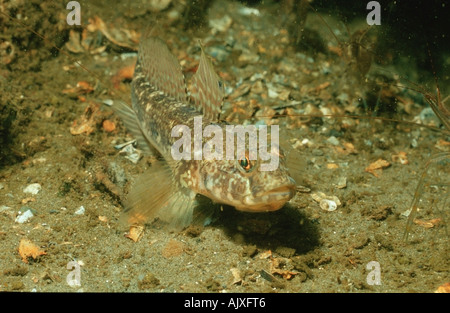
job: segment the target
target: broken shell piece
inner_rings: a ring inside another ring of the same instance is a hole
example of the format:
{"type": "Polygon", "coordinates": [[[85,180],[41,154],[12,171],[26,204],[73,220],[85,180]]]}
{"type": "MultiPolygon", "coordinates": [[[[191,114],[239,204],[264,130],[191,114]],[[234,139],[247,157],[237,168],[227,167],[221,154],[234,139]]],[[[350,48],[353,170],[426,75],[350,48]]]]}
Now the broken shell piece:
{"type": "Polygon", "coordinates": [[[214,35],[215,34],[219,32],[225,32],[231,25],[233,21],[231,17],[227,15],[224,15],[222,18],[218,19],[213,19],[209,21],[209,26],[211,27],[211,31],[214,35]]]}
{"type": "Polygon", "coordinates": [[[83,215],[85,212],[85,210],[84,206],[80,206],[74,213],[74,214],[79,215],[83,215]]]}
{"type": "Polygon", "coordinates": [[[15,52],[15,47],[11,42],[7,41],[3,41],[0,45],[0,61],[1,63],[6,65],[10,63],[14,60],[16,55],[15,52]]]}
{"type": "Polygon", "coordinates": [[[231,268],[230,271],[232,274],[233,278],[232,285],[236,284],[240,284],[242,282],[242,278],[240,272],[238,268],[231,268]]]}
{"type": "Polygon", "coordinates": [[[322,192],[318,192],[316,193],[310,194],[314,201],[318,202],[321,208],[322,209],[326,211],[335,211],[340,204],[341,206],[341,203],[339,199],[335,196],[328,196],[326,195],[322,192]]]}
{"type": "Polygon", "coordinates": [[[126,146],[131,145],[133,145],[136,141],[137,140],[133,140],[120,144],[118,144],[114,146],[115,149],[120,150],[126,146]]]}
{"type": "Polygon", "coordinates": [[[440,223],[441,225],[442,219],[438,218],[434,218],[436,219],[427,220],[429,221],[424,220],[416,219],[413,220],[414,223],[425,228],[432,228],[436,226],[439,226],[440,223]]]}
{"type": "Polygon", "coordinates": [[[346,188],[347,184],[347,178],[345,177],[339,177],[339,178],[336,183],[336,185],[335,183],[336,188],[341,189],[346,188]]]}
{"type": "Polygon", "coordinates": [[[142,156],[140,150],[136,149],[133,145],[130,144],[123,147],[119,153],[120,154],[125,154],[125,158],[126,158],[136,165],[139,160],[140,160],[142,156]]]}
{"type": "Polygon", "coordinates": [[[172,1],[173,0],[149,0],[151,1],[147,1],[151,11],[155,12],[159,12],[164,10],[169,6],[172,1]]]}
{"type": "Polygon", "coordinates": [[[22,224],[27,222],[34,216],[31,210],[26,210],[25,212],[21,213],[16,217],[15,222],[18,223],[22,224]]]}
{"type": "Polygon", "coordinates": [[[34,183],[29,185],[22,191],[25,193],[29,193],[35,195],[39,193],[41,189],[41,185],[37,183],[34,183]]]}
{"type": "Polygon", "coordinates": [[[142,237],[144,233],[144,227],[142,226],[131,226],[128,233],[124,235],[126,236],[125,237],[130,239],[134,241],[135,242],[139,241],[142,237]]]}
{"type": "Polygon", "coordinates": [[[92,32],[98,30],[107,38],[109,42],[121,48],[125,48],[133,51],[137,50],[140,34],[133,30],[129,30],[122,28],[115,28],[111,26],[107,26],[105,22],[97,16],[88,20],[90,23],[87,29],[92,32]]]}
{"type": "Polygon", "coordinates": [[[391,165],[390,164],[388,161],[382,159],[378,159],[378,160],[372,163],[367,167],[366,167],[365,171],[372,174],[376,177],[380,177],[382,169],[391,165]]]}
{"type": "Polygon", "coordinates": [[[326,211],[333,211],[337,209],[337,205],[335,201],[326,199],[322,199],[319,204],[322,209],[326,211]]]}
{"type": "Polygon", "coordinates": [[[108,218],[105,216],[98,216],[98,219],[102,222],[107,223],[108,222],[108,218]]]}
{"type": "Polygon", "coordinates": [[[399,163],[403,165],[405,165],[409,163],[406,152],[405,152],[402,151],[397,154],[392,155],[391,157],[393,162],[395,162],[399,163]]]}
{"type": "Polygon", "coordinates": [[[69,39],[66,43],[65,45],[67,49],[71,52],[76,54],[78,53],[82,53],[84,52],[84,48],[81,46],[80,41],[80,33],[73,30],[70,30],[69,35],[69,39]]]}
{"type": "Polygon", "coordinates": [[[29,240],[27,239],[21,239],[18,250],[23,262],[28,264],[28,258],[31,257],[35,260],[36,259],[40,256],[46,254],[46,252],[41,250],[40,247],[35,244],[29,240]]]}

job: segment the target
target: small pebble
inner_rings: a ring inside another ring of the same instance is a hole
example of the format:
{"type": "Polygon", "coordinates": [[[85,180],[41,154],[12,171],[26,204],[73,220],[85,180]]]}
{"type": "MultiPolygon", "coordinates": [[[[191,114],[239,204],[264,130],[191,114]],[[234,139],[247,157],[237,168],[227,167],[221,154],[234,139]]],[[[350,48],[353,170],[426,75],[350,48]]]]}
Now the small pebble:
{"type": "Polygon", "coordinates": [[[37,183],[34,183],[29,185],[22,191],[25,193],[30,193],[34,195],[36,195],[41,189],[41,185],[37,183]]]}
{"type": "Polygon", "coordinates": [[[415,121],[419,120],[420,121],[425,124],[429,125],[438,126],[441,124],[439,119],[435,114],[433,110],[429,107],[427,107],[422,110],[419,115],[414,118],[415,121]]]}
{"type": "Polygon", "coordinates": [[[26,210],[26,211],[20,214],[20,212],[19,211],[19,215],[16,217],[15,222],[22,224],[28,221],[34,216],[31,210],[26,210]]]}
{"type": "Polygon", "coordinates": [[[2,212],[10,209],[12,208],[5,205],[0,205],[0,212],[2,212]]]}
{"type": "Polygon", "coordinates": [[[340,143],[338,139],[334,136],[332,136],[328,138],[327,141],[329,143],[335,146],[338,146],[340,143]]]}
{"type": "Polygon", "coordinates": [[[226,15],[225,14],[222,18],[218,19],[213,19],[209,20],[209,25],[212,29],[212,33],[214,34],[218,32],[225,32],[231,25],[233,21],[232,20],[230,16],[226,15]]]}
{"type": "Polygon", "coordinates": [[[120,56],[121,60],[123,61],[130,58],[134,58],[137,57],[137,53],[133,52],[129,53],[122,53],[120,56]]]}
{"type": "Polygon", "coordinates": [[[342,189],[346,187],[347,185],[347,178],[345,177],[339,177],[335,185],[338,189],[342,189]]]}
{"type": "Polygon", "coordinates": [[[80,206],[74,214],[79,215],[83,215],[85,213],[85,209],[84,206],[80,206]]]}
{"type": "Polygon", "coordinates": [[[322,150],[318,149],[314,149],[312,152],[313,156],[323,156],[324,154],[324,152],[322,150]]]}
{"type": "Polygon", "coordinates": [[[238,13],[245,16],[255,15],[256,16],[260,16],[260,12],[259,10],[254,8],[243,7],[238,9],[238,13]]]}

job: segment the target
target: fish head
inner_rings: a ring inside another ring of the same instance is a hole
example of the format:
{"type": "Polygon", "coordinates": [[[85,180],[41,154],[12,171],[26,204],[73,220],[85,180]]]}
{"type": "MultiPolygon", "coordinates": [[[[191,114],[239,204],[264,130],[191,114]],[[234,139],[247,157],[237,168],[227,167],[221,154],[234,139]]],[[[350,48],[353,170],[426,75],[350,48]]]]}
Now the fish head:
{"type": "Polygon", "coordinates": [[[233,160],[220,160],[204,161],[200,169],[200,176],[202,181],[203,189],[201,193],[216,202],[233,206],[238,210],[248,212],[264,212],[275,211],[283,207],[295,194],[296,182],[290,177],[287,169],[284,163],[284,156],[277,151],[272,151],[279,160],[277,166],[271,168],[268,162],[260,157],[250,158],[249,155],[233,160]]]}

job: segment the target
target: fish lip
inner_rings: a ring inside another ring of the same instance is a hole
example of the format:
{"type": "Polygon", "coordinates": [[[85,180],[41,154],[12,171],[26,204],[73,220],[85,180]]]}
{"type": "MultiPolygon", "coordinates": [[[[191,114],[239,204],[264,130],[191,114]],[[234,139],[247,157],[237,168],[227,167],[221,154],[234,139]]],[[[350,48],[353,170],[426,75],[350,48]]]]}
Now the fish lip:
{"type": "Polygon", "coordinates": [[[269,212],[276,211],[280,209],[291,199],[292,199],[295,194],[296,185],[290,184],[286,184],[273,189],[262,193],[256,196],[260,199],[265,196],[273,197],[277,196],[278,199],[274,200],[275,199],[268,199],[268,203],[264,204],[260,203],[253,206],[236,206],[236,209],[240,211],[251,212],[269,212]]]}
{"type": "Polygon", "coordinates": [[[296,185],[290,184],[288,184],[272,189],[261,194],[261,197],[267,195],[271,196],[278,195],[287,195],[289,196],[288,199],[289,200],[295,195],[296,185]]]}

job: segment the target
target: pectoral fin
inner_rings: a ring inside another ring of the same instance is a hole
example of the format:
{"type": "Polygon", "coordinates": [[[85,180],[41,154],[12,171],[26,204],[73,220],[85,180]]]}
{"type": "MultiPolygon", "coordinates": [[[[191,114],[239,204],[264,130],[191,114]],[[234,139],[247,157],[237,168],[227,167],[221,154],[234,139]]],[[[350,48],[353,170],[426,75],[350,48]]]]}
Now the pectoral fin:
{"type": "Polygon", "coordinates": [[[137,179],[128,195],[128,197],[124,204],[125,208],[120,221],[123,226],[136,225],[141,225],[154,219],[159,218],[168,224],[169,228],[180,229],[189,225],[192,220],[195,203],[195,198],[190,190],[179,186],[174,180],[172,170],[165,161],[157,161],[145,172],[137,179]]]}
{"type": "Polygon", "coordinates": [[[157,151],[146,138],[141,129],[135,113],[132,108],[128,106],[125,102],[121,101],[116,101],[112,107],[115,113],[120,117],[126,128],[133,136],[137,140],[138,148],[142,150],[145,154],[150,155],[160,155],[157,151]]]}

